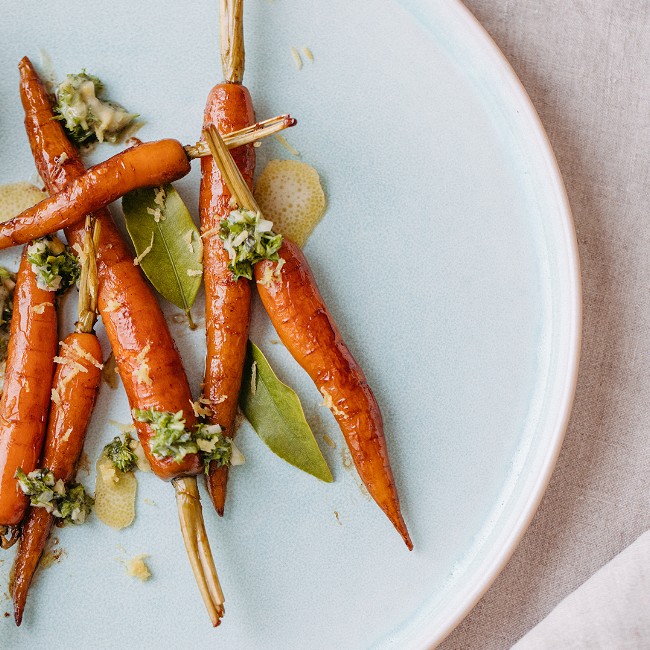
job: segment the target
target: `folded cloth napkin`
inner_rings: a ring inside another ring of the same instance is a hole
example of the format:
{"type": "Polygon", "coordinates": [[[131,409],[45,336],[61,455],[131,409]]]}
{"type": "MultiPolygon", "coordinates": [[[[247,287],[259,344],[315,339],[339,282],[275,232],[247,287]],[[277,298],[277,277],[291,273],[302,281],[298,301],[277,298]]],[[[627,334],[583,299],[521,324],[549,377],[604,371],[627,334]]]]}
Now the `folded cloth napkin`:
{"type": "Polygon", "coordinates": [[[625,650],[650,648],[650,531],[648,531],[596,573],[574,592],[563,600],[549,615],[518,642],[512,650],[579,650],[590,649],[625,650]]]}

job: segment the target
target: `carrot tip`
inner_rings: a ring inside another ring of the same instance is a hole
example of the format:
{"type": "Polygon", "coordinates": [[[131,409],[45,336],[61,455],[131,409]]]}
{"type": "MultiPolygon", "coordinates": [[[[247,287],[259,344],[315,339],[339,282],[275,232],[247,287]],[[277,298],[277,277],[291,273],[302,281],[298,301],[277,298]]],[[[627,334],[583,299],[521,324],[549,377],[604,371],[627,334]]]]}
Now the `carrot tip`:
{"type": "Polygon", "coordinates": [[[399,509],[399,505],[394,512],[384,511],[395,528],[402,538],[409,551],[413,550],[413,544],[406,525],[399,509]]]}
{"type": "Polygon", "coordinates": [[[395,526],[405,543],[409,551],[413,551],[413,544],[408,531],[405,524],[402,519],[399,524],[395,526]]]}

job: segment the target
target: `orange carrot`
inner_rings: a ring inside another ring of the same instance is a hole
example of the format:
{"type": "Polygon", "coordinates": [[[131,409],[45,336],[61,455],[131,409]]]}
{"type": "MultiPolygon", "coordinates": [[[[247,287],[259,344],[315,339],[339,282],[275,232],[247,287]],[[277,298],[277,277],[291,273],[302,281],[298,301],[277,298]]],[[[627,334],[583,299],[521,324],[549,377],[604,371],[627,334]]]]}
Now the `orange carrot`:
{"type": "Polygon", "coordinates": [[[0,249],[28,242],[79,222],[86,216],[104,207],[134,189],[162,185],[182,177],[190,171],[190,161],[182,144],[172,138],[159,141],[137,144],[91,168],[71,181],[62,190],[0,225],[0,249]]]}
{"type": "MultiPolygon", "coordinates": [[[[411,550],[412,544],[400,510],[399,501],[386,446],[380,409],[361,368],[345,344],[336,325],[321,296],[306,259],[297,245],[285,237],[279,254],[284,263],[280,268],[278,281],[265,282],[257,285],[261,300],[280,338],[291,354],[309,375],[329,406],[343,433],[360,476],[372,497],[392,522],[411,550]]],[[[266,271],[274,273],[278,263],[264,260],[255,266],[254,271],[256,280],[262,280],[266,271]]]]}
{"type": "Polygon", "coordinates": [[[3,392],[0,401],[0,526],[16,526],[22,519],[28,504],[28,500],[15,479],[16,469],[21,468],[27,473],[35,469],[41,452],[50,401],[51,384],[58,337],[54,292],[37,287],[36,276],[24,250],[17,276],[3,392]]]}
{"type": "MultiPolygon", "coordinates": [[[[207,351],[203,393],[209,402],[209,423],[220,425],[227,436],[235,436],[234,426],[249,331],[251,290],[250,283],[245,277],[235,280],[228,268],[229,258],[217,233],[221,220],[229,215],[231,195],[212,156],[201,159],[202,176],[200,196],[201,227],[203,232],[213,232],[204,242],[204,276],[206,300],[206,329],[207,351]]],[[[244,55],[242,27],[241,0],[221,1],[222,38],[221,43],[223,75],[226,81],[214,87],[208,97],[204,114],[204,128],[214,124],[223,135],[241,129],[256,122],[249,91],[242,84],[244,55]],[[228,11],[230,3],[236,5],[232,11],[228,11]]],[[[210,464],[208,476],[208,490],[218,515],[223,515],[225,504],[228,473],[228,465],[210,464]]],[[[255,164],[255,150],[252,144],[232,150],[232,155],[247,183],[252,189],[255,164]]]]}

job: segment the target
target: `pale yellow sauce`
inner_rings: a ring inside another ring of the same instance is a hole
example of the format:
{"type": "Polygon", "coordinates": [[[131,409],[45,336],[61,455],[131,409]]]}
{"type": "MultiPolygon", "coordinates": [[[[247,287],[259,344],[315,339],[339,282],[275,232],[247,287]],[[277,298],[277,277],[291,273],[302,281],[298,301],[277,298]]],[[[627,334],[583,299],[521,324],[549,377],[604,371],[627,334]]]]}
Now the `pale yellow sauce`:
{"type": "Polygon", "coordinates": [[[109,458],[102,453],[96,464],[97,475],[96,477],[94,513],[106,525],[115,529],[121,529],[130,525],[135,517],[135,502],[137,490],[137,480],[133,472],[122,473],[114,468],[109,458]]]}
{"type": "Polygon", "coordinates": [[[29,182],[18,182],[15,183],[0,185],[0,222],[4,222],[18,215],[26,209],[47,198],[47,194],[43,192],[29,182]]]}
{"type": "Polygon", "coordinates": [[[271,160],[260,174],[255,189],[255,197],[265,218],[271,220],[274,225],[274,231],[285,235],[302,247],[316,226],[322,218],[326,208],[326,200],[319,176],[315,169],[306,163],[292,160],[271,160]]]}

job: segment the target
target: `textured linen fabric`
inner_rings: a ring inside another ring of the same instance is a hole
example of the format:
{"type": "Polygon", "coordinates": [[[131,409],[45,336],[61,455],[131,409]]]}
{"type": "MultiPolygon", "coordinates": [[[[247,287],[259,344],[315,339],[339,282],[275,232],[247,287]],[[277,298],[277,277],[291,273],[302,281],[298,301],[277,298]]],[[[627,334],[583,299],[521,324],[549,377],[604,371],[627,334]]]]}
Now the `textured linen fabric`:
{"type": "Polygon", "coordinates": [[[580,650],[584,648],[610,648],[619,650],[626,649],[647,648],[650,637],[650,531],[646,533],[637,540],[564,600],[540,623],[514,646],[513,650],[580,650]]]}
{"type": "MultiPolygon", "coordinates": [[[[575,405],[560,458],[546,494],[532,524],[504,571],[460,626],[439,646],[445,650],[470,649],[490,650],[509,648],[552,611],[555,606],[650,527],[650,0],[464,0],[504,52],[532,98],[550,138],[564,178],[575,219],[582,266],[584,313],[582,356],[575,405]]],[[[650,637],[622,644],[616,647],[650,648],[650,637]]]]}

